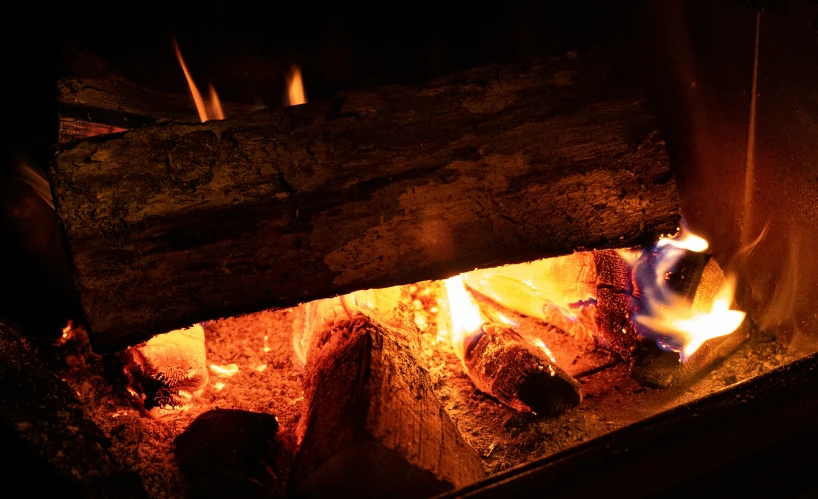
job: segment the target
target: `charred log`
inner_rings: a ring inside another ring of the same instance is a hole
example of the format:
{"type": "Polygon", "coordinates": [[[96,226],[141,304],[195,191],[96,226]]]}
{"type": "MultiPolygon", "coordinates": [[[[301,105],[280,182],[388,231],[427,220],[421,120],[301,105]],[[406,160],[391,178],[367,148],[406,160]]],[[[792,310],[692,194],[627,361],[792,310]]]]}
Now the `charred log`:
{"type": "Polygon", "coordinates": [[[107,450],[111,443],[100,429],[86,414],[71,388],[55,376],[18,341],[17,334],[11,326],[0,323],[0,455],[2,459],[3,494],[9,497],[61,496],[106,498],[133,497],[138,498],[147,497],[137,475],[123,470],[107,450]]]}
{"type": "Polygon", "coordinates": [[[216,409],[202,414],[180,435],[175,439],[175,455],[181,469],[190,484],[193,497],[223,499],[228,497],[257,498],[284,497],[291,459],[291,447],[277,435],[278,423],[273,415],[236,410],[216,409]]]}
{"type": "Polygon", "coordinates": [[[339,299],[329,299],[308,304],[307,317],[320,318],[318,322],[308,319],[313,328],[304,374],[306,411],[299,422],[298,435],[300,446],[293,468],[292,483],[295,492],[304,497],[322,497],[328,494],[340,494],[346,497],[425,497],[468,484],[484,476],[477,452],[465,443],[432,390],[426,374],[416,363],[417,334],[408,321],[402,326],[395,320],[394,309],[387,313],[391,318],[370,309],[364,313],[345,304],[339,299]]]}
{"type": "Polygon", "coordinates": [[[463,362],[469,376],[477,388],[518,411],[531,412],[541,415],[553,414],[577,406],[582,400],[580,384],[567,374],[542,352],[512,329],[501,324],[492,323],[482,326],[481,330],[469,338],[465,350],[463,362]]]}
{"type": "Polygon", "coordinates": [[[391,86],[339,93],[335,98],[252,115],[251,119],[148,127],[68,145],[58,156],[51,171],[52,189],[74,263],[75,278],[95,349],[109,352],[190,323],[354,291],[447,277],[471,269],[564,254],[580,248],[620,247],[652,242],[661,234],[675,231],[679,220],[678,197],[662,139],[632,81],[612,78],[611,63],[569,58],[525,68],[479,68],[420,86],[391,86]]]}

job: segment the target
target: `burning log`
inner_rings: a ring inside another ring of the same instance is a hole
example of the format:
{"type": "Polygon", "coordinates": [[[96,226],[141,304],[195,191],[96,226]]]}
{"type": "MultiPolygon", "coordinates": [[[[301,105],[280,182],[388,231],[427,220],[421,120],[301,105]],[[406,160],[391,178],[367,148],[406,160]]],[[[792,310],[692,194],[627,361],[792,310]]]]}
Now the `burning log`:
{"type": "Polygon", "coordinates": [[[678,197],[662,139],[631,81],[609,79],[611,64],[592,59],[568,58],[525,68],[479,68],[419,86],[391,86],[340,93],[331,99],[254,114],[250,119],[143,127],[127,133],[72,143],[61,151],[51,169],[52,190],[74,264],[75,278],[95,350],[116,351],[161,332],[204,320],[306,301],[353,291],[448,277],[464,271],[568,253],[579,248],[605,248],[650,243],[679,226],[678,197]]]}
{"type": "Polygon", "coordinates": [[[278,424],[274,415],[237,410],[215,409],[202,414],[181,434],[175,439],[175,455],[181,469],[190,483],[193,496],[200,498],[257,497],[261,498],[284,497],[291,459],[289,446],[277,435],[278,424]]]}
{"type": "Polygon", "coordinates": [[[748,335],[748,328],[737,329],[745,316],[743,312],[731,310],[733,286],[711,254],[702,253],[707,247],[706,241],[685,233],[678,237],[663,239],[652,249],[619,251],[607,250],[588,252],[493,269],[477,270],[464,275],[464,280],[472,289],[510,309],[542,320],[575,334],[591,334],[600,345],[617,353],[632,366],[632,375],[642,383],[660,386],[668,386],[685,382],[737,347],[748,335]]]}
{"type": "Polygon", "coordinates": [[[580,384],[567,374],[542,352],[508,326],[494,323],[484,325],[469,339],[465,349],[463,361],[469,375],[477,388],[516,410],[543,415],[553,414],[577,406],[582,400],[580,384]]]}
{"type": "Polygon", "coordinates": [[[0,322],[0,457],[3,463],[3,476],[9,478],[3,482],[3,495],[10,497],[47,497],[51,496],[147,498],[137,474],[124,471],[107,450],[111,443],[101,430],[85,413],[73,390],[55,376],[18,341],[16,331],[10,326],[0,322]]]}
{"type": "Polygon", "coordinates": [[[544,344],[540,350],[509,327],[496,323],[486,323],[479,307],[465,287],[461,275],[444,280],[446,290],[445,311],[439,318],[439,328],[447,331],[454,350],[463,363],[466,372],[478,389],[518,411],[531,412],[544,415],[559,412],[578,405],[582,398],[579,383],[557,366],[544,344]]]}
{"type": "Polygon", "coordinates": [[[351,497],[426,497],[471,483],[484,475],[477,452],[465,443],[432,390],[426,374],[417,364],[418,332],[409,318],[409,307],[397,299],[403,292],[398,288],[376,291],[377,309],[360,300],[367,292],[314,302],[305,306],[306,343],[304,379],[306,412],[301,418],[297,432],[300,446],[293,468],[291,483],[299,495],[306,497],[321,497],[338,490],[351,497]]]}
{"type": "Polygon", "coordinates": [[[204,330],[199,324],[186,329],[173,331],[155,336],[146,342],[117,353],[118,368],[125,376],[128,391],[138,400],[140,407],[156,418],[187,408],[194,396],[206,386],[208,379],[204,330]]]}
{"type": "MultiPolygon", "coordinates": [[[[632,368],[632,376],[643,384],[665,387],[683,384],[698,375],[733,351],[749,337],[751,327],[748,321],[741,323],[743,313],[736,312],[730,320],[738,320],[741,325],[736,328],[722,327],[723,335],[703,338],[695,347],[670,343],[665,335],[674,331],[665,331],[650,320],[641,325],[637,317],[636,327],[644,338],[657,338],[656,342],[646,343],[639,351],[632,368]]],[[[723,290],[730,289],[728,280],[713,255],[685,250],[674,271],[667,276],[666,285],[689,303],[680,306],[692,312],[691,316],[699,315],[705,317],[715,309],[719,300],[726,300],[725,311],[732,302],[732,289],[726,297],[723,290]]],[[[656,266],[657,252],[652,251],[646,253],[635,266],[634,273],[639,274],[656,266]]],[[[701,320],[697,327],[703,330],[718,326],[701,320]]],[[[637,308],[637,314],[646,312],[637,308]]],[[[637,288],[638,294],[646,291],[637,288]]]]}
{"type": "Polygon", "coordinates": [[[481,269],[464,274],[463,278],[468,287],[508,308],[525,315],[538,318],[573,335],[593,337],[598,343],[629,361],[640,342],[630,318],[629,311],[633,297],[630,265],[614,250],[600,250],[591,252],[580,252],[570,255],[492,269],[481,269]]]}

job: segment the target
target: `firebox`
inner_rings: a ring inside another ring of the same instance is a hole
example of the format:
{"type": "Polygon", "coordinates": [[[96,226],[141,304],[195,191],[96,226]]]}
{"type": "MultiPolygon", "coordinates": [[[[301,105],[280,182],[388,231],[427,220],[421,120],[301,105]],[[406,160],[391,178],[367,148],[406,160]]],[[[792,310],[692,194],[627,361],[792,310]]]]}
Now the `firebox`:
{"type": "Polygon", "coordinates": [[[816,441],[816,268],[809,256],[815,219],[818,146],[818,4],[804,0],[757,2],[680,0],[666,3],[589,1],[561,7],[522,2],[483,12],[475,6],[426,6],[397,17],[369,8],[314,2],[306,6],[229,6],[222,15],[187,7],[143,20],[84,16],[51,37],[56,73],[36,74],[47,97],[31,86],[19,95],[41,101],[27,113],[3,180],[4,269],[10,294],[0,309],[0,425],[5,454],[17,458],[4,476],[13,496],[61,492],[78,497],[502,497],[540,494],[573,497],[618,491],[640,497],[724,494],[774,487],[778,495],[810,496],[809,459],[797,458],[816,441]],[[20,478],[32,472],[43,478],[32,484],[20,478]]]}

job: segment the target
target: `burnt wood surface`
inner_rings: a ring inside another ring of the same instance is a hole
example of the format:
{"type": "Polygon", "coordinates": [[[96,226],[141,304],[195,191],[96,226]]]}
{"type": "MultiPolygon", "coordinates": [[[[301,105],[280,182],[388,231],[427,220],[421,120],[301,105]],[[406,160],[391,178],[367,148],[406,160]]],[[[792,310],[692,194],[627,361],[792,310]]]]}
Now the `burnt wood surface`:
{"type": "Polygon", "coordinates": [[[296,497],[323,497],[330,495],[345,497],[426,497],[469,484],[483,477],[484,471],[477,452],[463,440],[447,412],[436,397],[427,374],[417,363],[419,333],[411,319],[411,309],[400,301],[400,288],[389,288],[374,296],[377,309],[368,309],[368,298],[350,304],[351,295],[311,302],[304,307],[308,342],[303,378],[306,410],[299,422],[297,436],[300,446],[292,469],[291,484],[296,497]]]}
{"type": "Polygon", "coordinates": [[[516,410],[541,415],[548,415],[560,412],[578,406],[582,399],[581,388],[579,383],[565,372],[541,351],[511,328],[502,324],[490,323],[482,326],[478,332],[468,339],[464,354],[464,365],[470,378],[477,388],[516,410]]]}
{"type": "Polygon", "coordinates": [[[62,149],[51,167],[51,186],[73,260],[75,279],[95,350],[104,352],[123,348],[156,334],[205,320],[306,301],[354,290],[442,278],[471,269],[564,254],[583,248],[622,247],[648,243],[678,228],[679,204],[663,141],[635,85],[615,64],[593,58],[570,57],[526,67],[491,67],[475,69],[417,86],[389,86],[338,93],[334,98],[286,108],[254,113],[249,119],[190,124],[171,123],[75,142],[62,149]]]}
{"type": "Polygon", "coordinates": [[[138,476],[134,473],[124,471],[107,449],[112,444],[102,431],[85,413],[73,390],[53,374],[21,344],[17,331],[11,326],[0,322],[0,460],[3,464],[0,469],[3,486],[2,497],[47,497],[57,495],[65,497],[126,498],[138,498],[147,497],[138,476]]]}

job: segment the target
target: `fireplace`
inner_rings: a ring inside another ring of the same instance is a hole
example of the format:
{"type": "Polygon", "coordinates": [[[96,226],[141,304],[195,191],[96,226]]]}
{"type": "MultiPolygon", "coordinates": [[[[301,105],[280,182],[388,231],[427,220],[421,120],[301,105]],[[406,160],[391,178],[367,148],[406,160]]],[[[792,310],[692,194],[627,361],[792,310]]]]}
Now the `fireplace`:
{"type": "Polygon", "coordinates": [[[593,3],[551,11],[535,5],[507,6],[497,15],[443,11],[422,43],[414,30],[389,32],[378,15],[321,4],[309,21],[291,5],[293,25],[274,35],[238,7],[216,28],[205,14],[172,12],[150,25],[163,34],[145,43],[142,22],[120,24],[121,37],[110,20],[77,20],[86,30],[55,36],[59,74],[40,77],[59,97],[36,117],[5,181],[9,275],[17,276],[0,319],[5,448],[20,459],[10,472],[35,470],[45,478],[30,490],[145,497],[498,496],[539,492],[573,497],[616,488],[644,496],[728,489],[729,478],[749,469],[758,477],[729,485],[748,492],[777,481],[781,493],[809,494],[804,465],[791,457],[814,440],[814,266],[807,256],[812,233],[815,94],[817,6],[793,2],[672,2],[666,5],[593,3]]]}

